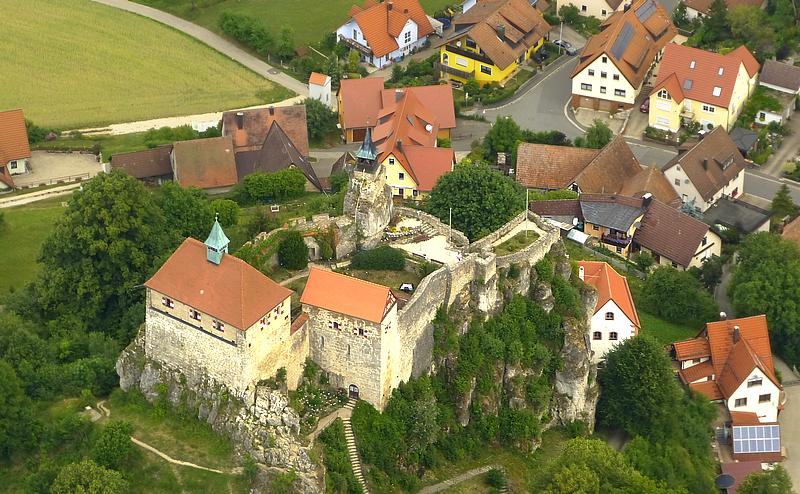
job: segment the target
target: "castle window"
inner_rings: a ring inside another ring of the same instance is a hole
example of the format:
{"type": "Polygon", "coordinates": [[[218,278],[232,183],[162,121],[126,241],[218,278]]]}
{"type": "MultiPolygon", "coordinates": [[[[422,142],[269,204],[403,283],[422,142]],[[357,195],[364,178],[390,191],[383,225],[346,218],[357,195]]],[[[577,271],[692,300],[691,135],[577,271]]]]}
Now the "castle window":
{"type": "Polygon", "coordinates": [[[602,338],[601,332],[597,331],[596,330],[593,334],[593,340],[601,340],[602,338]]]}
{"type": "Polygon", "coordinates": [[[189,317],[197,321],[201,321],[201,314],[197,311],[193,309],[189,309],[189,317]]]}
{"type": "Polygon", "coordinates": [[[212,327],[217,330],[220,331],[224,331],[225,326],[224,325],[224,324],[219,321],[215,320],[213,320],[212,323],[212,327]]]}
{"type": "Polygon", "coordinates": [[[267,320],[268,318],[266,316],[262,318],[260,322],[262,326],[266,325],[267,324],[267,320]]]}
{"type": "Polygon", "coordinates": [[[601,60],[602,60],[602,63],[607,63],[608,60],[606,56],[603,56],[601,60]]]}
{"type": "Polygon", "coordinates": [[[333,321],[330,326],[331,327],[334,329],[339,330],[341,329],[340,326],[339,322],[333,321]]]}
{"type": "Polygon", "coordinates": [[[349,359],[351,355],[351,347],[349,344],[347,347],[347,358],[349,359]]]}
{"type": "Polygon", "coordinates": [[[162,304],[167,307],[170,308],[174,308],[174,303],[172,299],[166,297],[162,297],[162,304]]]}
{"type": "Polygon", "coordinates": [[[358,335],[364,337],[362,336],[366,336],[366,333],[364,328],[359,328],[358,331],[358,335]]]}
{"type": "Polygon", "coordinates": [[[624,97],[626,93],[627,92],[623,89],[615,89],[614,94],[616,95],[614,96],[619,96],[624,97]]]}
{"type": "Polygon", "coordinates": [[[603,71],[601,71],[601,78],[607,78],[607,72],[603,71]]]}
{"type": "Polygon", "coordinates": [[[605,320],[614,320],[614,313],[612,312],[606,312],[605,315],[605,320]]]}
{"type": "Polygon", "coordinates": [[[616,332],[610,332],[609,335],[609,340],[615,341],[618,340],[618,333],[616,332]]]}
{"type": "Polygon", "coordinates": [[[320,339],[320,348],[324,348],[325,342],[324,336],[321,336],[320,339]]]}
{"type": "Polygon", "coordinates": [[[595,75],[595,71],[593,69],[589,69],[588,71],[588,75],[590,76],[594,76],[595,75]]]}

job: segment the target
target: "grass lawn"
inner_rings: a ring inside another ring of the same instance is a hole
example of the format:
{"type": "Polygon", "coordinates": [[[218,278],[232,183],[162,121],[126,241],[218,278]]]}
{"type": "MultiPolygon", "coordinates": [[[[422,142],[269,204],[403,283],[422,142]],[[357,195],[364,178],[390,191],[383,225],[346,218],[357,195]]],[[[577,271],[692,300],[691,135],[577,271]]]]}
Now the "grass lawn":
{"type": "Polygon", "coordinates": [[[397,291],[402,283],[411,283],[416,287],[421,279],[418,272],[385,270],[366,270],[344,269],[342,272],[347,275],[391,288],[397,291]]]}
{"type": "Polygon", "coordinates": [[[61,206],[61,201],[67,201],[70,196],[62,196],[11,208],[0,209],[5,219],[5,227],[0,230],[0,252],[5,253],[0,258],[0,295],[7,293],[11,289],[20,290],[34,278],[39,269],[37,261],[42,243],[52,230],[56,222],[66,209],[61,206]]]}
{"type": "Polygon", "coordinates": [[[539,236],[535,232],[529,231],[523,231],[494,247],[494,251],[497,256],[504,256],[514,252],[516,252],[532,244],[539,236]]]}
{"type": "Polygon", "coordinates": [[[149,19],[86,0],[26,0],[0,0],[0,11],[15,22],[6,23],[0,35],[0,73],[8,75],[0,80],[0,109],[23,107],[27,118],[42,126],[67,129],[214,111],[281,100],[291,96],[291,91],[262,78],[196,40],[149,19]]]}
{"type": "Polygon", "coordinates": [[[642,327],[642,334],[646,334],[652,336],[663,345],[667,345],[674,342],[695,337],[701,328],[695,328],[681,325],[665,321],[638,308],[637,310],[642,327]]]}
{"type": "MultiPolygon", "coordinates": [[[[278,39],[282,27],[286,26],[292,28],[296,46],[303,46],[320,41],[325,33],[333,31],[347,21],[349,8],[354,4],[364,4],[359,0],[286,0],[228,0],[204,2],[207,6],[192,8],[193,0],[136,0],[142,3],[190,20],[220,34],[218,23],[219,16],[224,12],[251,16],[278,39]]],[[[454,3],[452,0],[420,0],[421,5],[431,17],[435,11],[454,3]]]]}
{"type": "MultiPolygon", "coordinates": [[[[54,149],[59,150],[67,149],[74,150],[91,150],[95,145],[99,146],[104,162],[108,162],[111,156],[115,154],[130,152],[148,149],[148,145],[145,141],[145,137],[146,133],[136,133],[113,135],[106,134],[89,136],[89,135],[74,137],[62,137],[56,140],[42,142],[35,145],[35,149],[40,150],[54,149]]],[[[167,144],[172,142],[157,142],[157,144],[167,144]]]]}

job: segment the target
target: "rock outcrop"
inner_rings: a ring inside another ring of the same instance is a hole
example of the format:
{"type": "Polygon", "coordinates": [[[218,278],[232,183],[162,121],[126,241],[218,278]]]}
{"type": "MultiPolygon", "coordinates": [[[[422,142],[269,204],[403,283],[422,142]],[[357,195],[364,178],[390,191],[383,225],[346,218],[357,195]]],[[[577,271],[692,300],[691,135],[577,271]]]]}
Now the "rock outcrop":
{"type": "Polygon", "coordinates": [[[354,225],[361,249],[370,249],[376,247],[383,237],[384,230],[389,224],[393,214],[392,188],[385,183],[385,173],[381,165],[377,171],[377,175],[365,172],[353,171],[350,178],[349,187],[344,200],[344,215],[354,220],[354,225]]]}
{"type": "Polygon", "coordinates": [[[197,418],[210,424],[214,431],[230,438],[238,450],[250,455],[258,462],[280,469],[295,471],[298,476],[297,487],[305,494],[321,493],[322,489],[316,466],[309,457],[308,448],[299,442],[300,419],[296,411],[290,407],[288,397],[282,392],[263,387],[259,387],[244,396],[234,396],[230,390],[207,376],[199,369],[181,372],[147,358],[144,347],[145,329],[144,324],[137,337],[120,355],[115,366],[120,379],[120,387],[125,391],[138,390],[151,402],[161,398],[167,399],[171,404],[195,411],[197,418]]]}

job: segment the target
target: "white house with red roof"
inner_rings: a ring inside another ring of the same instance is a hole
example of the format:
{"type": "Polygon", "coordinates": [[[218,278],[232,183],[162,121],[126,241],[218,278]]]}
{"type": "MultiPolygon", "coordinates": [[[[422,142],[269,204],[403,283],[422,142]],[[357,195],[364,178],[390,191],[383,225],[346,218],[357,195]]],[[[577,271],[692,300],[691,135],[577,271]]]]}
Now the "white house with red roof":
{"type": "Polygon", "coordinates": [[[679,375],[682,381],[692,389],[705,395],[711,400],[725,403],[730,413],[734,439],[734,458],[744,460],[780,461],[780,454],[778,416],[785,403],[785,394],[775,374],[770,345],[766,315],[748,317],[707,323],[696,338],[674,343],[672,348],[673,356],[679,364],[679,375]],[[749,441],[749,430],[769,425],[766,430],[757,430],[753,439],[765,439],[760,443],[736,445],[736,441],[749,441]],[[737,428],[749,428],[741,434],[737,440],[737,428]],[[773,438],[778,444],[772,443],[773,438]]]}
{"type": "Polygon", "coordinates": [[[292,291],[276,283],[242,260],[227,254],[229,240],[216,220],[205,244],[188,237],[146,283],[145,351],[149,357],[176,371],[204,374],[238,393],[247,393],[260,380],[274,377],[280,368],[286,368],[288,387],[294,389],[301,375],[304,358],[296,356],[296,348],[302,348],[305,338],[302,325],[292,325],[290,299],[292,291]]]}
{"type": "Polygon", "coordinates": [[[578,261],[579,278],[596,289],[598,295],[598,299],[590,321],[589,340],[592,353],[592,360],[596,363],[604,359],[606,354],[620,343],[637,335],[641,326],[635,306],[626,278],[620,275],[608,263],[593,261],[578,261]]]}
{"type": "Polygon", "coordinates": [[[23,111],[19,109],[0,112],[0,192],[15,187],[11,176],[28,172],[28,161],[31,155],[23,111]]]}
{"type": "Polygon", "coordinates": [[[649,125],[656,128],[676,132],[684,122],[694,121],[709,129],[720,126],[728,130],[733,126],[746,102],[755,89],[760,65],[744,45],[724,55],[673,43],[666,46],[658,71],[656,82],[650,95],[649,125]]]}
{"type": "Polygon", "coordinates": [[[353,5],[349,12],[350,20],[336,30],[337,38],[362,54],[361,59],[376,67],[382,68],[421,48],[434,29],[428,17],[418,0],[389,0],[379,3],[372,0],[366,0],[362,7],[353,5]]]}

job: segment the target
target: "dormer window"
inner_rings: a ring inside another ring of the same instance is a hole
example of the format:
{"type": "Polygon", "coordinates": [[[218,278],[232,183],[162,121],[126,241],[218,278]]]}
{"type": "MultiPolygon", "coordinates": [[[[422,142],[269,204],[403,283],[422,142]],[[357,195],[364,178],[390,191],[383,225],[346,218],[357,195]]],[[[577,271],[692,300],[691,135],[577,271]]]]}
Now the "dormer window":
{"type": "Polygon", "coordinates": [[[721,88],[716,86],[713,89],[712,94],[713,96],[718,97],[721,95],[721,88]]]}
{"type": "Polygon", "coordinates": [[[694,69],[696,65],[696,62],[693,60],[692,60],[689,65],[690,69],[694,69]]]}
{"type": "Polygon", "coordinates": [[[174,301],[171,299],[166,297],[162,297],[162,305],[163,305],[169,308],[174,308],[174,301]]]}

